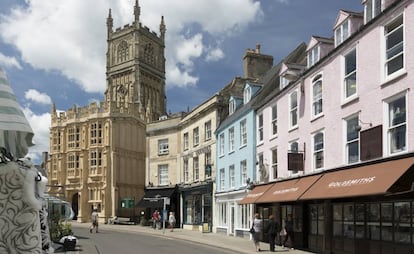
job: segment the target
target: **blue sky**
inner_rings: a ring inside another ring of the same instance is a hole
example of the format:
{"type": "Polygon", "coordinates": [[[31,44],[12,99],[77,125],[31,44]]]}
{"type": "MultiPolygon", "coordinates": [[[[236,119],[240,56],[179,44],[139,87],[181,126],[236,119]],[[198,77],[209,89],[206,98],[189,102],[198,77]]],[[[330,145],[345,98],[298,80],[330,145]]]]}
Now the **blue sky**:
{"type": "MultiPolygon", "coordinates": [[[[261,46],[261,53],[273,56],[275,64],[288,54],[302,42],[308,43],[312,35],[330,37],[334,35],[332,29],[340,9],[355,11],[364,11],[360,0],[265,0],[261,1],[243,0],[139,0],[141,11],[140,22],[158,34],[161,16],[164,16],[167,29],[166,42],[166,68],[167,110],[171,112],[185,111],[198,105],[218,91],[236,76],[243,76],[243,56],[247,48],[253,49],[258,42],[261,46]]],[[[0,0],[0,64],[6,72],[10,83],[35,133],[34,140],[36,145],[31,148],[29,155],[35,162],[39,162],[42,151],[49,151],[50,104],[54,102],[58,110],[65,111],[74,105],[85,106],[91,102],[103,100],[105,86],[106,19],[110,7],[114,21],[114,29],[133,22],[133,7],[136,0],[0,0]]]]}

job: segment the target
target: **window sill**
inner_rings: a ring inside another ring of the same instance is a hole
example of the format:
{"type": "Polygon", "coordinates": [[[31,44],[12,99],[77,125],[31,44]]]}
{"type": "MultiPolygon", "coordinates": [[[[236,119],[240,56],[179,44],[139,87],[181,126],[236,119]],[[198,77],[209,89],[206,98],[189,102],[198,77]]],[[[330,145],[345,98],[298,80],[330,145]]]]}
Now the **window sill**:
{"type": "Polygon", "coordinates": [[[360,96],[356,95],[345,99],[344,100],[341,105],[341,107],[345,107],[355,102],[359,101],[359,97],[360,96]]]}
{"type": "Polygon", "coordinates": [[[239,147],[239,149],[241,149],[248,146],[246,145],[248,144],[245,144],[239,147]]]}
{"type": "Polygon", "coordinates": [[[398,71],[390,76],[386,77],[382,82],[380,86],[382,88],[383,88],[395,82],[399,79],[403,78],[403,77],[407,76],[407,72],[404,68],[403,70],[398,71]]]}
{"type": "Polygon", "coordinates": [[[278,136],[278,134],[276,134],[272,136],[269,138],[269,141],[271,141],[277,138],[278,136]]]}
{"type": "Polygon", "coordinates": [[[257,147],[263,145],[264,143],[264,141],[259,141],[261,142],[257,143],[256,147],[257,145],[257,147]]]}
{"type": "Polygon", "coordinates": [[[228,155],[230,155],[234,153],[236,151],[233,150],[229,152],[228,151],[228,155]]]}
{"type": "Polygon", "coordinates": [[[320,118],[321,118],[325,115],[322,113],[315,116],[312,116],[312,120],[311,118],[310,122],[313,122],[319,119],[320,118]]]}
{"type": "Polygon", "coordinates": [[[287,131],[290,132],[291,132],[296,130],[300,127],[297,125],[292,127],[287,131]]]}

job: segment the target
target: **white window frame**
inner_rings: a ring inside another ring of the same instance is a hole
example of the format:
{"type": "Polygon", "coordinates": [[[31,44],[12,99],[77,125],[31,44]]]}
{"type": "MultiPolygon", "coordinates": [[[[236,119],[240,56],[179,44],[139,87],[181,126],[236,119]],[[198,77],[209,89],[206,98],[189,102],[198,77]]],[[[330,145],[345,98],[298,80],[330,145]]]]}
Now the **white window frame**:
{"type": "Polygon", "coordinates": [[[404,94],[399,94],[394,96],[390,98],[385,101],[385,115],[384,119],[386,119],[386,139],[387,143],[386,148],[387,146],[386,154],[390,155],[394,155],[406,152],[408,151],[408,110],[409,108],[407,94],[403,93],[404,94]],[[404,99],[405,107],[405,112],[401,112],[402,110],[398,110],[402,113],[406,114],[405,115],[405,121],[403,122],[392,123],[394,120],[392,114],[392,109],[390,104],[393,103],[403,98],[404,99]],[[395,138],[394,133],[397,129],[401,129],[405,127],[404,135],[404,139],[403,141],[405,145],[402,149],[396,149],[392,147],[395,142],[395,138]]]}
{"type": "Polygon", "coordinates": [[[350,20],[348,19],[346,19],[337,27],[334,33],[335,35],[335,47],[336,47],[344,42],[350,35],[350,20]]]}
{"type": "Polygon", "coordinates": [[[251,99],[251,95],[252,93],[251,88],[250,86],[246,86],[244,89],[244,104],[247,104],[251,99]]]}
{"type": "Polygon", "coordinates": [[[225,190],[225,170],[226,169],[222,168],[220,170],[220,189],[221,191],[225,190]]]}
{"type": "Polygon", "coordinates": [[[194,181],[198,181],[200,180],[199,167],[199,157],[194,157],[193,160],[193,179],[194,181]]]}
{"type": "Polygon", "coordinates": [[[271,108],[271,124],[272,136],[276,136],[278,133],[278,122],[277,105],[273,105],[271,108]]]}
{"type": "Polygon", "coordinates": [[[234,164],[233,164],[229,166],[229,187],[230,189],[234,189],[235,187],[235,168],[234,164]]]}
{"type": "Polygon", "coordinates": [[[188,159],[184,159],[183,165],[184,169],[183,168],[184,174],[184,181],[185,183],[189,182],[189,163],[188,159]]]}
{"type": "Polygon", "coordinates": [[[312,81],[312,107],[311,105],[312,118],[316,118],[323,114],[323,81],[322,74],[318,74],[312,81]],[[319,86],[320,84],[320,92],[319,94],[315,94],[315,89],[318,89],[315,87],[319,86]]]}
{"type": "Polygon", "coordinates": [[[403,13],[402,13],[393,19],[384,26],[384,77],[385,81],[390,80],[400,75],[405,72],[405,60],[406,56],[405,51],[405,18],[403,13]],[[387,50],[387,46],[388,37],[395,35],[400,29],[402,29],[402,41],[395,45],[391,48],[387,50]],[[393,73],[388,73],[389,65],[394,61],[400,59],[398,58],[402,57],[402,67],[392,72],[393,73]],[[401,18],[403,23],[394,28],[389,31],[386,29],[391,26],[395,22],[400,18],[401,18]],[[393,54],[391,57],[387,57],[388,53],[393,54]],[[392,52],[396,51],[397,53],[392,52]]]}
{"type": "Polygon", "coordinates": [[[162,139],[158,140],[158,154],[161,155],[165,155],[169,153],[169,145],[168,141],[169,141],[167,137],[166,139],[162,139]]]}
{"type": "Polygon", "coordinates": [[[263,114],[258,114],[256,120],[257,118],[257,139],[259,144],[263,142],[264,138],[263,121],[264,123],[263,114]]]}
{"type": "Polygon", "coordinates": [[[377,16],[381,13],[382,9],[381,4],[382,6],[382,0],[366,0],[364,7],[364,16],[365,24],[377,16]]]}
{"type": "Polygon", "coordinates": [[[218,221],[218,226],[222,227],[226,227],[227,225],[227,202],[220,202],[216,204],[218,205],[217,206],[218,212],[217,211],[218,218],[217,223],[218,221]]]}
{"type": "Polygon", "coordinates": [[[277,155],[278,157],[278,151],[277,147],[275,147],[271,149],[271,153],[272,159],[271,157],[272,164],[271,169],[272,167],[272,175],[273,179],[277,179],[278,177],[278,160],[277,155]]]}
{"type": "Polygon", "coordinates": [[[200,141],[199,134],[199,128],[197,127],[193,129],[193,146],[198,146],[200,141]]]}
{"type": "Polygon", "coordinates": [[[324,152],[325,144],[325,134],[323,130],[316,132],[312,135],[312,166],[313,170],[322,170],[325,166],[325,159],[324,161],[325,155],[325,150],[324,152]],[[322,135],[322,146],[319,148],[315,147],[318,145],[315,143],[315,139],[318,135],[322,135]],[[317,160],[318,154],[322,154],[322,165],[318,167],[317,162],[317,160]]]}
{"type": "Polygon", "coordinates": [[[358,114],[354,114],[344,119],[344,133],[345,153],[345,163],[348,164],[356,163],[360,161],[360,149],[359,151],[360,143],[360,137],[358,128],[359,124],[359,116],[358,114]],[[358,149],[358,154],[356,160],[355,159],[351,159],[349,151],[355,144],[358,149]],[[349,131],[357,131],[358,135],[354,138],[350,138],[347,134],[351,132],[349,131]],[[353,121],[355,125],[351,127],[351,121],[353,121]]]}
{"type": "Polygon", "coordinates": [[[160,164],[162,165],[158,165],[158,183],[160,186],[164,186],[169,184],[168,168],[168,164],[160,164]]]}
{"type": "Polygon", "coordinates": [[[183,134],[183,147],[184,151],[189,149],[189,136],[188,132],[187,132],[183,134]]]}
{"type": "Polygon", "coordinates": [[[318,44],[313,47],[313,48],[308,51],[308,58],[307,56],[308,64],[308,68],[309,68],[318,62],[320,58],[320,49],[319,44],[318,44]]]}
{"type": "Polygon", "coordinates": [[[211,124],[211,120],[210,120],[206,122],[205,125],[205,140],[207,141],[211,139],[212,135],[211,124]]]}
{"type": "Polygon", "coordinates": [[[231,128],[230,128],[228,132],[229,136],[229,153],[230,153],[234,152],[235,148],[235,141],[234,137],[235,133],[234,131],[234,127],[233,127],[231,128]]]}
{"type": "Polygon", "coordinates": [[[221,133],[219,137],[220,149],[220,156],[224,156],[225,152],[225,142],[224,144],[225,140],[224,133],[221,133]]]}
{"type": "Polygon", "coordinates": [[[247,185],[247,162],[246,160],[242,160],[240,163],[241,179],[241,185],[243,186],[247,185]]]}
{"type": "Polygon", "coordinates": [[[294,90],[289,96],[289,129],[293,129],[297,127],[298,125],[298,111],[299,105],[298,90],[294,90]],[[292,104],[292,98],[295,94],[296,100],[296,105],[292,104]],[[296,123],[294,125],[294,119],[296,123]]]}
{"type": "Polygon", "coordinates": [[[246,120],[242,120],[241,122],[240,120],[240,145],[243,146],[247,145],[247,122],[246,120]]]}
{"type": "Polygon", "coordinates": [[[236,108],[236,101],[235,99],[231,99],[229,102],[229,115],[233,114],[235,112],[236,108]]]}
{"type": "Polygon", "coordinates": [[[343,73],[344,77],[343,82],[343,99],[345,102],[355,98],[356,97],[357,97],[358,88],[357,81],[357,53],[356,48],[353,48],[353,49],[347,52],[343,57],[343,73]],[[353,55],[355,55],[354,63],[355,67],[353,70],[349,70],[347,65],[348,63],[347,59],[353,55]],[[356,86],[353,89],[352,86],[356,86]]]}
{"type": "Polygon", "coordinates": [[[280,89],[282,89],[287,86],[289,85],[290,81],[290,80],[285,77],[283,73],[280,77],[280,89]]]}

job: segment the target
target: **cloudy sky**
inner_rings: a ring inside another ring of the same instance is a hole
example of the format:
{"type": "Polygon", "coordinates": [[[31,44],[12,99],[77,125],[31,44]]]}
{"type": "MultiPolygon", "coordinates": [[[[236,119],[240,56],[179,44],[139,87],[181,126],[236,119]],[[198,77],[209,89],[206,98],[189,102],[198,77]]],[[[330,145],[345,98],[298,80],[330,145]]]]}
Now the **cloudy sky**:
{"type": "MultiPolygon", "coordinates": [[[[214,94],[236,76],[242,76],[242,58],[247,48],[253,49],[258,42],[261,46],[261,53],[273,55],[275,64],[302,42],[308,43],[312,35],[329,37],[333,35],[332,29],[339,10],[363,11],[360,0],[165,0],[139,0],[141,11],[140,22],[159,34],[160,16],[164,16],[167,29],[166,40],[166,57],[167,111],[172,112],[184,111],[195,107],[214,94]]],[[[102,101],[105,88],[106,21],[110,7],[115,28],[132,23],[134,0],[0,0],[0,64],[6,72],[10,83],[35,133],[34,141],[36,145],[30,149],[30,157],[38,163],[42,152],[49,151],[50,108],[53,101],[58,110],[66,111],[74,105],[85,106],[94,101],[102,101]]]]}

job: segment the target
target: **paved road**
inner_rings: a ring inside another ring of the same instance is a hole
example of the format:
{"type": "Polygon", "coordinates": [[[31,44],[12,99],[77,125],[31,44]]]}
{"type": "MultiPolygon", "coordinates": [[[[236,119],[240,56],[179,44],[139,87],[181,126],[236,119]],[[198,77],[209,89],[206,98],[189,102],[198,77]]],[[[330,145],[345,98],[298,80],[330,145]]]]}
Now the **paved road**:
{"type": "Polygon", "coordinates": [[[171,254],[173,253],[188,254],[192,253],[207,254],[213,253],[218,254],[233,254],[238,252],[232,252],[228,250],[212,246],[200,244],[195,242],[177,239],[166,236],[147,234],[144,232],[124,232],[105,230],[101,230],[99,234],[89,232],[87,228],[73,226],[74,233],[78,239],[78,246],[76,251],[69,251],[65,253],[100,254],[146,253],[156,253],[171,254]]]}
{"type": "MultiPolygon", "coordinates": [[[[128,253],[168,253],[209,253],[228,254],[232,253],[247,254],[255,253],[253,242],[249,239],[212,233],[205,233],[177,228],[172,233],[168,230],[155,230],[150,227],[145,227],[138,225],[110,225],[104,224],[100,225],[100,234],[89,233],[89,223],[83,223],[71,222],[75,234],[79,239],[76,251],[66,252],[72,254],[121,254],[128,253]]],[[[301,250],[296,250],[285,249],[280,246],[276,246],[276,252],[290,254],[308,254],[312,253],[301,250]]],[[[268,243],[259,243],[262,251],[270,253],[268,243]]]]}

